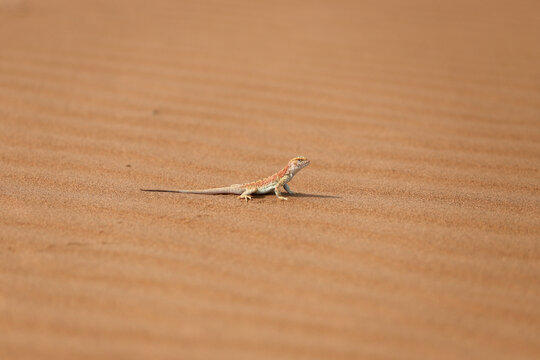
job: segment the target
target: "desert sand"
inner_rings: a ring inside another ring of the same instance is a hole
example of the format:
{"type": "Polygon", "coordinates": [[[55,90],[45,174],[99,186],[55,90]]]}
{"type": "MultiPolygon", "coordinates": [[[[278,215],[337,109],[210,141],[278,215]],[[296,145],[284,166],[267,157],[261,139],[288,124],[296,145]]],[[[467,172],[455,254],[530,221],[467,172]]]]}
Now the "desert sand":
{"type": "Polygon", "coordinates": [[[0,0],[0,359],[539,359],[540,355],[540,5],[539,1],[142,1],[0,0]],[[312,160],[289,184],[299,194],[281,202],[274,195],[258,196],[246,204],[232,195],[210,196],[139,192],[140,187],[201,189],[250,181],[275,173],[297,154],[312,160]]]}

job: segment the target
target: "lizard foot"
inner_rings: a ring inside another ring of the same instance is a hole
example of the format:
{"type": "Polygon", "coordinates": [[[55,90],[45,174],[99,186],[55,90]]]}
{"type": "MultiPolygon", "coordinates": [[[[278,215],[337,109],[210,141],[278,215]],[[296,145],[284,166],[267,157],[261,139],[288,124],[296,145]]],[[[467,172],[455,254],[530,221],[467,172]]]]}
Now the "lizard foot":
{"type": "Polygon", "coordinates": [[[282,200],[288,200],[288,198],[282,196],[278,196],[279,199],[282,200]]]}
{"type": "Polygon", "coordinates": [[[252,197],[249,195],[241,195],[237,198],[241,199],[245,199],[247,203],[250,199],[251,200],[252,197]]]}

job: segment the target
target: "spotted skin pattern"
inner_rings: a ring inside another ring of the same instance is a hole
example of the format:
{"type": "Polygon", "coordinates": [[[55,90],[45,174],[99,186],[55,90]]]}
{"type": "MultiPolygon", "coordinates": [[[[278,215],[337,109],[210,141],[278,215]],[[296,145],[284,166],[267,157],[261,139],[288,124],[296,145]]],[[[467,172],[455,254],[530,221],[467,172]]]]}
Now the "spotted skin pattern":
{"type": "Polygon", "coordinates": [[[284,168],[276,173],[266,178],[252,182],[243,184],[236,184],[226,187],[197,190],[172,190],[150,189],[141,189],[141,191],[164,192],[202,194],[207,194],[211,195],[218,194],[235,194],[239,195],[239,199],[249,201],[252,194],[266,194],[272,192],[281,200],[289,200],[281,194],[279,190],[282,186],[289,195],[295,194],[291,190],[288,184],[299,171],[311,163],[306,157],[299,156],[290,160],[284,168]]]}

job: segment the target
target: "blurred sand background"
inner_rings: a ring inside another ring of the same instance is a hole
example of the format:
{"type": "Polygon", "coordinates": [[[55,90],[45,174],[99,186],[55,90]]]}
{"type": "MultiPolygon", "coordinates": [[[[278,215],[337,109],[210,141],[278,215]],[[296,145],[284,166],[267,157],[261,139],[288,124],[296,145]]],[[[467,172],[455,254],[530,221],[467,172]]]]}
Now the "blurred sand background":
{"type": "Polygon", "coordinates": [[[536,359],[540,358],[540,3],[536,1],[113,1],[0,1],[0,359],[536,359]],[[244,204],[233,196],[205,196],[139,192],[140,187],[187,188],[213,187],[254,180],[274,173],[295,155],[307,155],[313,163],[293,180],[290,187],[301,194],[284,203],[271,194],[244,204]]]}

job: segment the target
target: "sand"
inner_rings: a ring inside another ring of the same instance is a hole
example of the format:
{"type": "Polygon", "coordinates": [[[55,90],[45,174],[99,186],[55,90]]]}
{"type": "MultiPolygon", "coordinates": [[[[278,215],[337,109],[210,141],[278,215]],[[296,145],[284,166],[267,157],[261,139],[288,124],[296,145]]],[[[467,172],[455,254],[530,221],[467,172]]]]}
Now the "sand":
{"type": "Polygon", "coordinates": [[[297,1],[0,1],[0,358],[10,359],[539,359],[540,351],[540,7],[538,1],[297,1]],[[284,202],[272,195],[259,196],[246,204],[229,195],[209,196],[139,192],[140,187],[183,188],[215,187],[254,180],[274,173],[299,154],[312,160],[289,184],[299,194],[284,202]]]}

